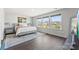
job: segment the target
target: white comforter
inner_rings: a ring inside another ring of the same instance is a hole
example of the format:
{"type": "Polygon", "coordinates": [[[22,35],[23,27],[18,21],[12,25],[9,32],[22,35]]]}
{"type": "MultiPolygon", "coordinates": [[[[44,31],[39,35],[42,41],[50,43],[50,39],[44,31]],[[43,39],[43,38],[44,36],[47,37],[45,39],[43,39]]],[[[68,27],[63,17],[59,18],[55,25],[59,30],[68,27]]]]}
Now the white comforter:
{"type": "Polygon", "coordinates": [[[16,36],[19,35],[27,34],[33,32],[37,31],[37,28],[33,26],[28,26],[24,27],[19,27],[16,31],[16,36]]]}

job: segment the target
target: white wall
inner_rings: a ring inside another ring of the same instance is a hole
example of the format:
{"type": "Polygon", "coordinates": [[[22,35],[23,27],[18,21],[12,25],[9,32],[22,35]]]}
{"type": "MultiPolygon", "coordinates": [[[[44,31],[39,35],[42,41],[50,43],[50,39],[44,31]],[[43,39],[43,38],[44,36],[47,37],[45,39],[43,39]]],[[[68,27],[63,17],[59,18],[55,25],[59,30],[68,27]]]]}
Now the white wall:
{"type": "MultiPolygon", "coordinates": [[[[17,17],[24,16],[24,15],[17,14],[7,13],[5,11],[5,22],[12,23],[17,23],[18,19],[17,21],[17,17]]],[[[26,16],[25,15],[25,17],[26,17],[26,16]]]]}
{"type": "MultiPolygon", "coordinates": [[[[38,18],[52,15],[61,14],[62,16],[62,26],[63,30],[60,30],[48,29],[39,28],[38,30],[41,32],[42,32],[54,35],[67,38],[68,35],[70,31],[70,21],[71,17],[75,16],[76,14],[77,16],[77,9],[73,8],[68,8],[59,10],[49,13],[48,13],[34,17],[34,20],[36,20],[38,18]]],[[[36,22],[34,22],[34,23],[35,23],[36,22]]]]}
{"type": "Polygon", "coordinates": [[[1,40],[3,40],[4,32],[4,9],[2,8],[0,8],[0,49],[1,47],[1,40]]]}
{"type": "Polygon", "coordinates": [[[28,24],[31,20],[29,16],[20,14],[18,12],[17,14],[11,13],[6,13],[5,11],[5,23],[11,23],[9,24],[13,23],[17,23],[18,21],[17,17],[26,17],[27,19],[28,24]]]}

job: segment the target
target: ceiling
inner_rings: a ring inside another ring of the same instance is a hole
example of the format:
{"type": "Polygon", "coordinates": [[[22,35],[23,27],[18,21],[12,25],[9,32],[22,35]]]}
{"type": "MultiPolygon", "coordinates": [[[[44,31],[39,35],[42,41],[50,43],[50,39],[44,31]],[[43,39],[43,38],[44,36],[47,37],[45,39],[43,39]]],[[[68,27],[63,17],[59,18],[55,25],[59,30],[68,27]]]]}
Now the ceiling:
{"type": "Polygon", "coordinates": [[[39,15],[50,12],[60,9],[61,8],[5,8],[4,11],[5,9],[5,13],[9,13],[18,14],[26,15],[31,17],[39,15]]]}

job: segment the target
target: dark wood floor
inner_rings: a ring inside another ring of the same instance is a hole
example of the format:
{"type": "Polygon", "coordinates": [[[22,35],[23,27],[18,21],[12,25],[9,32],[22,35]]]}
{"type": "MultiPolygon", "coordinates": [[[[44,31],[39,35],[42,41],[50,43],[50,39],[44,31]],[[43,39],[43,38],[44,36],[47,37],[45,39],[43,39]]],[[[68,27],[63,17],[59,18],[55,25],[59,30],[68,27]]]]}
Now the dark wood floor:
{"type": "Polygon", "coordinates": [[[64,48],[62,48],[64,44],[65,40],[66,39],[62,38],[50,35],[41,33],[37,34],[40,36],[38,37],[37,38],[23,43],[12,47],[7,49],[8,50],[62,50],[64,48]]]}

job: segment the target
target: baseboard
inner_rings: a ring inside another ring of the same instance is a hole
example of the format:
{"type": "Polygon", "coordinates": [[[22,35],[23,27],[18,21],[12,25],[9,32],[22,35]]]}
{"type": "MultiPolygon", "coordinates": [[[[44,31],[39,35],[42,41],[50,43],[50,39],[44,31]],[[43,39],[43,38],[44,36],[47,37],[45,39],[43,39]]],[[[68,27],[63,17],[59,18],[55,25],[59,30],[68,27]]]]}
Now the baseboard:
{"type": "Polygon", "coordinates": [[[63,37],[52,34],[39,31],[41,33],[42,33],[53,36],[65,39],[68,39],[65,37],[63,37]]]}

